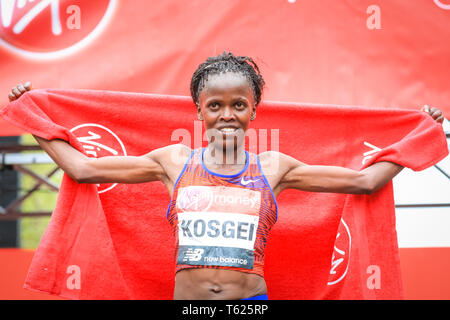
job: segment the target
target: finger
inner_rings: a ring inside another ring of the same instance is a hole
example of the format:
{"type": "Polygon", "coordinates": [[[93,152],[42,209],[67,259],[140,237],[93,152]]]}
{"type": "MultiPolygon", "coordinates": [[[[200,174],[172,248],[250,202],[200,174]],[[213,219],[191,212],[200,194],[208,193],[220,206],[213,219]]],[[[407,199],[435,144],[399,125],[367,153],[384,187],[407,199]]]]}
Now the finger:
{"type": "Polygon", "coordinates": [[[436,109],[435,111],[431,113],[432,118],[435,119],[439,118],[442,114],[442,112],[440,110],[436,109]]]}
{"type": "Polygon", "coordinates": [[[443,124],[444,118],[444,117],[442,114],[440,117],[436,119],[437,122],[443,124]]]}
{"type": "Polygon", "coordinates": [[[14,96],[19,97],[21,94],[19,90],[15,87],[15,88],[12,89],[12,92],[16,95],[14,96]]]}
{"type": "Polygon", "coordinates": [[[427,112],[425,113],[429,113],[429,111],[430,107],[428,105],[424,105],[424,108],[423,106],[422,111],[427,112]]]}
{"type": "Polygon", "coordinates": [[[28,81],[28,82],[25,83],[24,86],[27,91],[31,90],[32,88],[32,83],[28,81]]]}
{"type": "Polygon", "coordinates": [[[9,101],[13,101],[17,98],[15,96],[11,91],[8,95],[9,101]]]}
{"type": "Polygon", "coordinates": [[[10,92],[11,95],[15,98],[17,98],[15,94],[15,89],[17,88],[13,87],[10,92]]]}
{"type": "Polygon", "coordinates": [[[438,110],[436,111],[435,111],[432,113],[430,113],[430,117],[434,120],[435,120],[441,116],[443,114],[438,110]]]}
{"type": "Polygon", "coordinates": [[[20,92],[22,94],[26,92],[27,91],[24,86],[20,83],[17,87],[17,88],[20,92]]]}

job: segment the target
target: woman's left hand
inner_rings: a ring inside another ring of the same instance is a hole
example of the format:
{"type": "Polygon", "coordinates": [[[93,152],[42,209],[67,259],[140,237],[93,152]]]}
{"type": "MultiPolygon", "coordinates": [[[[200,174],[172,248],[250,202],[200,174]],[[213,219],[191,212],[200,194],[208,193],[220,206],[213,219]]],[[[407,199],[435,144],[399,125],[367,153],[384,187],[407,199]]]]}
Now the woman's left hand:
{"type": "Polygon", "coordinates": [[[428,105],[425,105],[421,110],[427,113],[428,114],[435,120],[442,125],[443,124],[444,116],[443,116],[441,111],[440,110],[433,107],[429,107],[428,105]]]}

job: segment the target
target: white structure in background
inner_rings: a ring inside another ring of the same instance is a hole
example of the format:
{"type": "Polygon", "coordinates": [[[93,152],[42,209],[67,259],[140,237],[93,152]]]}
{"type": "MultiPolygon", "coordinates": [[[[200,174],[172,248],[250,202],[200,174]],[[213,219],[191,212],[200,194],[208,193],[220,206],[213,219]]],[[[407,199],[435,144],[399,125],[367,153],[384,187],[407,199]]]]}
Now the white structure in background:
{"type": "MultiPolygon", "coordinates": [[[[412,247],[416,248],[425,247],[450,247],[450,156],[448,156],[437,164],[436,164],[443,172],[434,166],[419,172],[415,172],[406,168],[397,176],[393,179],[396,210],[396,221],[399,247],[402,248],[412,247]]],[[[447,135],[447,143],[450,149],[450,122],[444,118],[443,128],[447,135]]]]}

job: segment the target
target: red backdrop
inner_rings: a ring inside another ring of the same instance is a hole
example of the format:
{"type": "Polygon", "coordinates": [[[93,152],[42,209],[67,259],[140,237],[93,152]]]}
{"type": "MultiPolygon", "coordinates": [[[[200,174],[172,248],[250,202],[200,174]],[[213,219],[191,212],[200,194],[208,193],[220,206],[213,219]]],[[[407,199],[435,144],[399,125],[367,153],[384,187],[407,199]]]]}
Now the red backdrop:
{"type": "MultiPolygon", "coordinates": [[[[7,92],[20,81],[31,80],[36,87],[104,89],[156,93],[188,95],[190,78],[197,65],[207,57],[229,50],[237,54],[254,57],[260,65],[267,84],[265,98],[270,100],[409,108],[426,104],[440,107],[447,116],[450,112],[450,91],[448,85],[450,78],[450,27],[450,0],[383,1],[379,0],[338,1],[334,0],[311,1],[307,0],[235,1],[205,0],[186,1],[180,0],[154,1],[143,0],[119,1],[59,0],[59,14],[60,34],[55,36],[52,31],[51,7],[47,6],[17,35],[13,31],[17,24],[37,3],[29,2],[21,9],[17,0],[13,10],[3,5],[0,9],[11,16],[9,27],[2,18],[0,52],[0,105],[7,103],[7,92]],[[81,40],[81,46],[68,54],[58,54],[58,50],[66,49],[81,40]],[[74,5],[79,8],[79,24],[76,26],[76,13],[69,8],[74,5]],[[50,57],[30,57],[42,52],[53,53],[50,57]],[[27,55],[19,53],[18,49],[26,51],[27,55]]],[[[6,135],[18,132],[0,121],[0,134],[6,135]]]]}
{"type": "MultiPolygon", "coordinates": [[[[319,1],[301,0],[241,1],[201,0],[132,1],[110,0],[62,0],[47,4],[43,1],[19,1],[0,1],[0,106],[6,104],[8,91],[19,82],[32,81],[35,88],[83,88],[183,95],[188,95],[190,78],[195,69],[206,57],[228,51],[253,57],[259,65],[267,84],[264,98],[270,100],[384,107],[415,108],[427,104],[440,108],[448,119],[450,112],[450,42],[450,0],[383,1],[379,0],[323,0],[319,1]]],[[[443,275],[442,266],[450,266],[448,250],[441,249],[439,256],[433,249],[401,249],[401,255],[405,281],[416,277],[416,261],[435,261],[420,268],[428,268],[426,273],[443,275]],[[420,254],[412,254],[413,250],[420,250],[420,254]]],[[[428,292],[427,285],[434,284],[433,279],[422,282],[405,283],[406,297],[421,297],[410,292],[428,292]]],[[[0,135],[15,135],[23,132],[0,120],[0,135]]],[[[440,297],[450,297],[450,292],[440,292],[440,297]]],[[[2,278],[0,288],[8,288],[2,278]]],[[[21,263],[27,266],[29,255],[21,263]]],[[[8,262],[11,267],[17,264],[8,262]]]]}

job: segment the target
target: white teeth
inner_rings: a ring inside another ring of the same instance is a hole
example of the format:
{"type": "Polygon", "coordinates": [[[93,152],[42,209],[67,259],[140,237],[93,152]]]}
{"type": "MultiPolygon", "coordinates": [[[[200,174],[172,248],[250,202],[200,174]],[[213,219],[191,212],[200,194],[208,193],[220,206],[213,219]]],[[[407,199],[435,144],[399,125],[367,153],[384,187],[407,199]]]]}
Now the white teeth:
{"type": "Polygon", "coordinates": [[[223,128],[219,130],[223,132],[226,133],[231,133],[236,131],[236,128],[223,128]]]}

